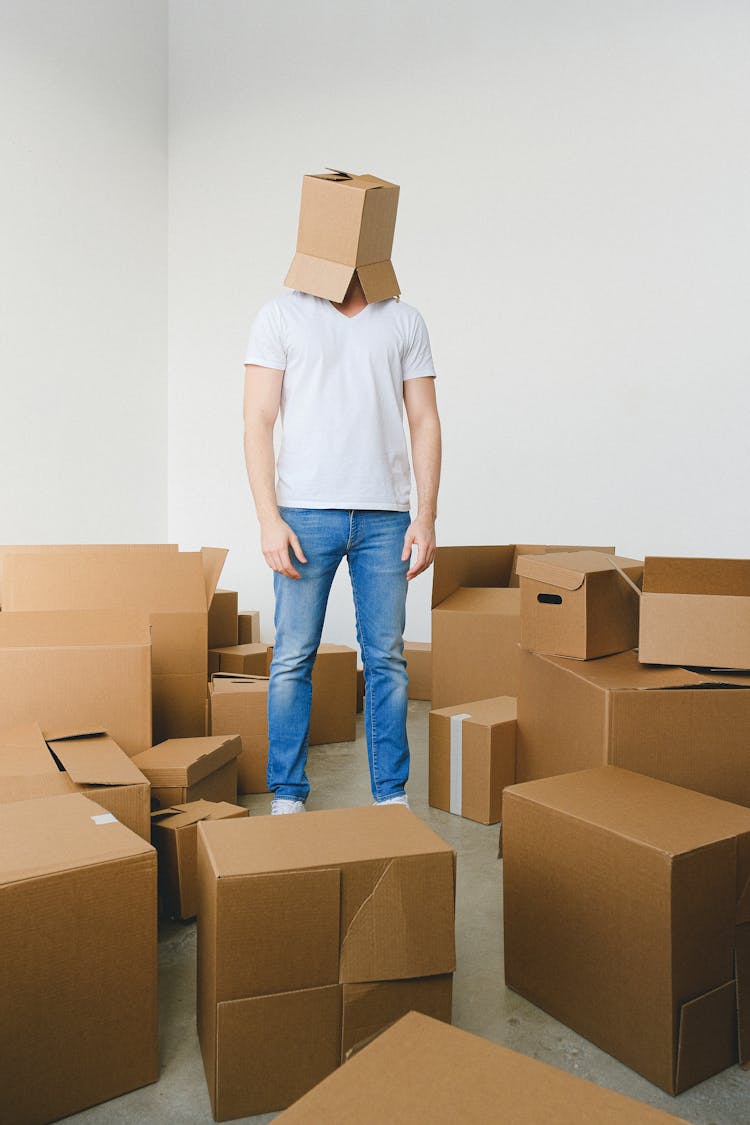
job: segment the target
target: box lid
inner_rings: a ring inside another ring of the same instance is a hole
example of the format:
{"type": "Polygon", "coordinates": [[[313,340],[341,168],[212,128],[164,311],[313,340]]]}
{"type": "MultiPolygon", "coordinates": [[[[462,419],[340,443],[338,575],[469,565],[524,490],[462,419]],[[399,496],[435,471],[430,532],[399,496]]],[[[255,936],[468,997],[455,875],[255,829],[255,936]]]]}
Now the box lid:
{"type": "Polygon", "coordinates": [[[293,817],[254,817],[244,820],[203,823],[201,828],[215,872],[218,877],[268,873],[334,866],[344,863],[440,853],[452,853],[452,849],[409,810],[398,806],[370,807],[321,811],[293,817]]]}
{"type": "Polygon", "coordinates": [[[0,886],[23,880],[135,857],[153,855],[153,848],[99,805],[79,793],[0,805],[0,886]]]}
{"type": "Polygon", "coordinates": [[[461,714],[466,716],[465,722],[473,722],[485,726],[491,726],[517,720],[517,701],[515,697],[501,696],[475,701],[471,701],[431,711],[429,714],[449,719],[453,716],[461,714]]]}
{"type": "Polygon", "coordinates": [[[149,619],[144,612],[136,611],[16,611],[4,610],[0,615],[0,649],[89,647],[123,645],[151,646],[149,619]]]}
{"type": "Polygon", "coordinates": [[[595,551],[587,551],[550,553],[539,555],[522,555],[518,557],[516,568],[518,576],[571,591],[579,589],[589,575],[615,570],[613,562],[634,581],[639,580],[644,565],[641,561],[615,556],[611,556],[595,551]]]}
{"type": "Polygon", "coordinates": [[[707,688],[728,689],[750,687],[750,676],[732,673],[700,673],[682,667],[661,665],[644,665],[639,663],[636,652],[632,651],[585,661],[534,653],[534,659],[544,660],[559,667],[568,673],[603,690],[614,691],[676,689],[703,689],[707,688]]]}
{"type": "Polygon", "coordinates": [[[174,830],[180,829],[197,823],[203,820],[218,820],[249,815],[247,808],[226,802],[215,802],[203,800],[175,805],[168,808],[157,810],[151,813],[151,820],[152,826],[174,830]]]}
{"type": "Polygon", "coordinates": [[[64,734],[47,740],[49,746],[72,780],[79,785],[91,785],[112,786],[140,784],[148,785],[147,779],[134,762],[106,732],[64,734]]]}
{"type": "Polygon", "coordinates": [[[670,593],[750,597],[750,560],[738,559],[659,557],[647,556],[644,562],[643,591],[650,593],[670,593]]]}
{"type": "Polygon", "coordinates": [[[205,736],[169,739],[138,754],[132,760],[154,787],[191,786],[239,756],[242,750],[242,743],[239,735],[212,735],[205,736]]]}

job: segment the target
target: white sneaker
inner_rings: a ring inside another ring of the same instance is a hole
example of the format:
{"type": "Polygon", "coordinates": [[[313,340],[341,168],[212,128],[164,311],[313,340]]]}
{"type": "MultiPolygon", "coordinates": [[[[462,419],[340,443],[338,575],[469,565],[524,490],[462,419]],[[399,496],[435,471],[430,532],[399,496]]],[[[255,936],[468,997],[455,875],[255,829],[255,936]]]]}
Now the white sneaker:
{"type": "Polygon", "coordinates": [[[374,802],[375,805],[383,806],[388,805],[401,805],[410,808],[409,801],[406,794],[402,794],[374,802]]]}
{"type": "Polygon", "coordinates": [[[273,797],[271,804],[271,815],[300,813],[305,811],[305,805],[302,800],[279,797],[273,797]]]}

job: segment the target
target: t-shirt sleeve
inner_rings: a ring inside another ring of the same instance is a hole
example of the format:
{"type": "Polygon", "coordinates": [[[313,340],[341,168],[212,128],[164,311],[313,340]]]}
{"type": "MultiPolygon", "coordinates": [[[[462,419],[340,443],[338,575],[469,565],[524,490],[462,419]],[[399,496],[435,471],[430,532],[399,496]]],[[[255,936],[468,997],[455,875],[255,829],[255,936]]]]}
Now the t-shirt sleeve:
{"type": "Polygon", "coordinates": [[[285,371],[287,360],[280,313],[277,304],[272,301],[263,306],[258,312],[252,325],[245,355],[244,363],[285,371]]]}
{"type": "Polygon", "coordinates": [[[402,363],[402,375],[404,381],[415,378],[424,377],[435,377],[434,364],[432,356],[428,331],[422,315],[417,312],[414,317],[408,342],[402,363]]]}

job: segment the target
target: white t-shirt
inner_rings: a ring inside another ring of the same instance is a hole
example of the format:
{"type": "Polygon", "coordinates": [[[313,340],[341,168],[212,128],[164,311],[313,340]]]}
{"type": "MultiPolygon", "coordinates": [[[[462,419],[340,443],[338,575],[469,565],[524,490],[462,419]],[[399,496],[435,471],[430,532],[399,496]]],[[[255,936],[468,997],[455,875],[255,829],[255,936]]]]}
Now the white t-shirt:
{"type": "Polygon", "coordinates": [[[281,506],[409,511],[410,468],[403,422],[403,382],[414,378],[435,376],[428,334],[422,315],[411,305],[392,299],[370,304],[353,317],[347,317],[326,300],[294,290],[263,305],[252,326],[245,362],[284,371],[281,399],[282,437],[277,463],[277,501],[281,506]]]}

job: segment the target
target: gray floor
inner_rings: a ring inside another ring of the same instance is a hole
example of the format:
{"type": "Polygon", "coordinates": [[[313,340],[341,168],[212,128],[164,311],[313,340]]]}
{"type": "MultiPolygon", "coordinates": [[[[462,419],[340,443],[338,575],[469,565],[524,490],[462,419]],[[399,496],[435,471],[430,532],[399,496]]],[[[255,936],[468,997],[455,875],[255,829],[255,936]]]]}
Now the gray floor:
{"type": "MultiPolygon", "coordinates": [[[[427,807],[427,703],[411,703],[409,724],[413,771],[409,789],[413,810],[458,851],[457,933],[458,965],[455,981],[453,1018],[456,1025],[701,1125],[745,1125],[750,1119],[750,1073],[734,1067],[673,1099],[503,986],[501,903],[501,865],[497,858],[498,831],[427,807]]],[[[160,934],[160,1003],[161,1079],[158,1083],[67,1119],[82,1125],[153,1122],[195,1125],[212,1121],[195,1028],[195,925],[163,925],[160,934]]],[[[357,742],[312,750],[309,771],[313,787],[308,807],[315,809],[370,803],[365,746],[360,717],[357,742]]],[[[244,798],[252,814],[268,812],[269,797],[244,798]]],[[[257,1124],[273,1121],[274,1114],[244,1119],[257,1124]]]]}

